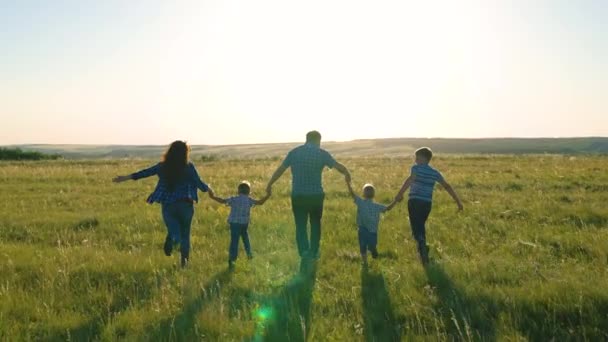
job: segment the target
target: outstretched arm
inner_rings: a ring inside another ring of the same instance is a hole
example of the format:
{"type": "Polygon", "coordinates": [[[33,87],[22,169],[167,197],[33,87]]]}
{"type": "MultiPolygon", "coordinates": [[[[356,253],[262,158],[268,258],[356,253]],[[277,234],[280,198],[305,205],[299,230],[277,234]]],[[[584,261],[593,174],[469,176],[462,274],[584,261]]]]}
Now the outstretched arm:
{"type": "Polygon", "coordinates": [[[222,198],[216,196],[214,192],[211,188],[208,188],[208,193],[210,198],[215,201],[222,204],[226,204],[226,199],[222,198]]]}
{"type": "Polygon", "coordinates": [[[271,194],[270,192],[267,192],[265,196],[262,198],[258,200],[253,200],[254,204],[257,205],[262,205],[270,198],[271,194]]]}
{"type": "Polygon", "coordinates": [[[344,175],[346,182],[349,183],[351,182],[351,177],[350,173],[346,167],[342,164],[338,162],[336,162],[336,163],[334,166],[335,169],[343,175],[344,175]]]}
{"type": "Polygon", "coordinates": [[[287,169],[288,167],[284,165],[280,165],[274,173],[269,181],[266,189],[267,193],[267,194],[272,192],[271,191],[273,185],[284,173],[287,169]]]}
{"type": "Polygon", "coordinates": [[[158,174],[160,166],[160,164],[157,164],[153,166],[143,170],[128,175],[118,176],[111,180],[115,183],[120,183],[129,180],[137,180],[139,179],[149,177],[158,174]]]}
{"type": "Polygon", "coordinates": [[[454,190],[450,184],[444,180],[441,180],[440,183],[444,188],[450,195],[454,200],[458,206],[458,210],[461,211],[463,210],[463,205],[459,197],[454,190]]]}
{"type": "Polygon", "coordinates": [[[415,179],[416,175],[412,173],[404,182],[402,186],[397,194],[395,198],[395,200],[399,202],[403,200],[404,196],[405,193],[415,179]]]}
{"type": "Polygon", "coordinates": [[[352,185],[350,181],[345,182],[347,183],[348,190],[350,195],[353,199],[356,199],[357,196],[352,187],[352,185]]]}
{"type": "Polygon", "coordinates": [[[396,198],[387,206],[385,211],[389,211],[395,207],[400,201],[396,198]]]}

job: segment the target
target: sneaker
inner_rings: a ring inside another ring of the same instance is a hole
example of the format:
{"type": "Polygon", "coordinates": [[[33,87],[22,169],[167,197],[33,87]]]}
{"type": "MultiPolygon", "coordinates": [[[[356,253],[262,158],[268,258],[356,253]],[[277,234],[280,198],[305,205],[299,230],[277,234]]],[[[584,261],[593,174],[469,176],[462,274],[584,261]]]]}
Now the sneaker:
{"type": "Polygon", "coordinates": [[[181,266],[182,268],[186,268],[188,266],[189,260],[188,258],[182,258],[181,261],[181,266]]]}
{"type": "Polygon", "coordinates": [[[173,242],[169,236],[168,236],[165,241],[163,248],[164,252],[166,256],[171,256],[173,248],[173,242]]]}
{"type": "Polygon", "coordinates": [[[254,257],[252,253],[249,253],[247,257],[248,257],[248,260],[252,260],[254,257]]]}
{"type": "Polygon", "coordinates": [[[233,261],[229,261],[228,263],[228,267],[229,271],[234,271],[235,269],[235,262],[233,261]]]}

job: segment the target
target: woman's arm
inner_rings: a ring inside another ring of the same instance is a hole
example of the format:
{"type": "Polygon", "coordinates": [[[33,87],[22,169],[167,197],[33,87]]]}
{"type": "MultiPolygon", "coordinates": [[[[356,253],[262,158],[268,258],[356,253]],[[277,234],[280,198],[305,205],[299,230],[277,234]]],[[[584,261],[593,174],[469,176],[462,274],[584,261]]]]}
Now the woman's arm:
{"type": "Polygon", "coordinates": [[[158,174],[160,168],[160,164],[156,164],[156,165],[129,175],[119,176],[115,177],[112,181],[116,183],[120,183],[129,180],[136,180],[152,176],[158,174]]]}
{"type": "Polygon", "coordinates": [[[198,189],[199,189],[203,192],[208,192],[210,188],[209,187],[206,183],[202,181],[195,167],[192,163],[190,163],[191,171],[193,174],[194,180],[198,189]]]}

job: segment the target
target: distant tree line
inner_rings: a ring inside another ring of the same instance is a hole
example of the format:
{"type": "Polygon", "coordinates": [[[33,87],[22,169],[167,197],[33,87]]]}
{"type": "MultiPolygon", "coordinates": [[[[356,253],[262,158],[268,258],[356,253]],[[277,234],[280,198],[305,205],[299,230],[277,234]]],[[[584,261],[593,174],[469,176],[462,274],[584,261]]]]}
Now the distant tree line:
{"type": "Polygon", "coordinates": [[[47,154],[39,152],[33,151],[24,151],[19,148],[0,148],[0,160],[55,160],[61,158],[62,156],[58,154],[47,154]]]}

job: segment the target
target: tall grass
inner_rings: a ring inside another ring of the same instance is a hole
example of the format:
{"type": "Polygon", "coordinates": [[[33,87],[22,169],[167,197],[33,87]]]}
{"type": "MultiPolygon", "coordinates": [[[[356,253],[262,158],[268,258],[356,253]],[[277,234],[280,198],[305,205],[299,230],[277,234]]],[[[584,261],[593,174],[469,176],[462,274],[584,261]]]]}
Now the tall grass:
{"type": "MultiPolygon", "coordinates": [[[[358,258],[354,206],[338,173],[330,171],[325,174],[326,196],[321,257],[317,263],[301,264],[295,249],[295,237],[289,197],[289,176],[280,180],[269,203],[254,209],[250,231],[255,260],[239,259],[235,273],[226,272],[229,235],[226,222],[228,210],[202,196],[194,217],[192,262],[188,270],[179,270],[177,257],[165,257],[161,251],[165,231],[158,207],[143,202],[156,183],[152,179],[115,185],[110,182],[112,176],[134,171],[149,164],[144,161],[80,161],[2,162],[0,166],[0,340],[278,340],[354,340],[377,341],[422,339],[443,340],[608,340],[608,190],[607,157],[440,157],[434,162],[464,199],[466,208],[460,215],[446,193],[438,189],[427,231],[434,261],[426,270],[419,264],[409,230],[405,204],[384,215],[379,232],[380,259],[372,261],[369,269],[362,269],[358,258]]],[[[254,196],[260,196],[276,162],[260,161],[198,161],[199,172],[220,196],[233,194],[240,179],[251,180],[254,196]]],[[[342,161],[352,169],[356,188],[370,181],[377,186],[377,200],[388,203],[409,171],[409,159],[354,159],[342,161]]]]}

